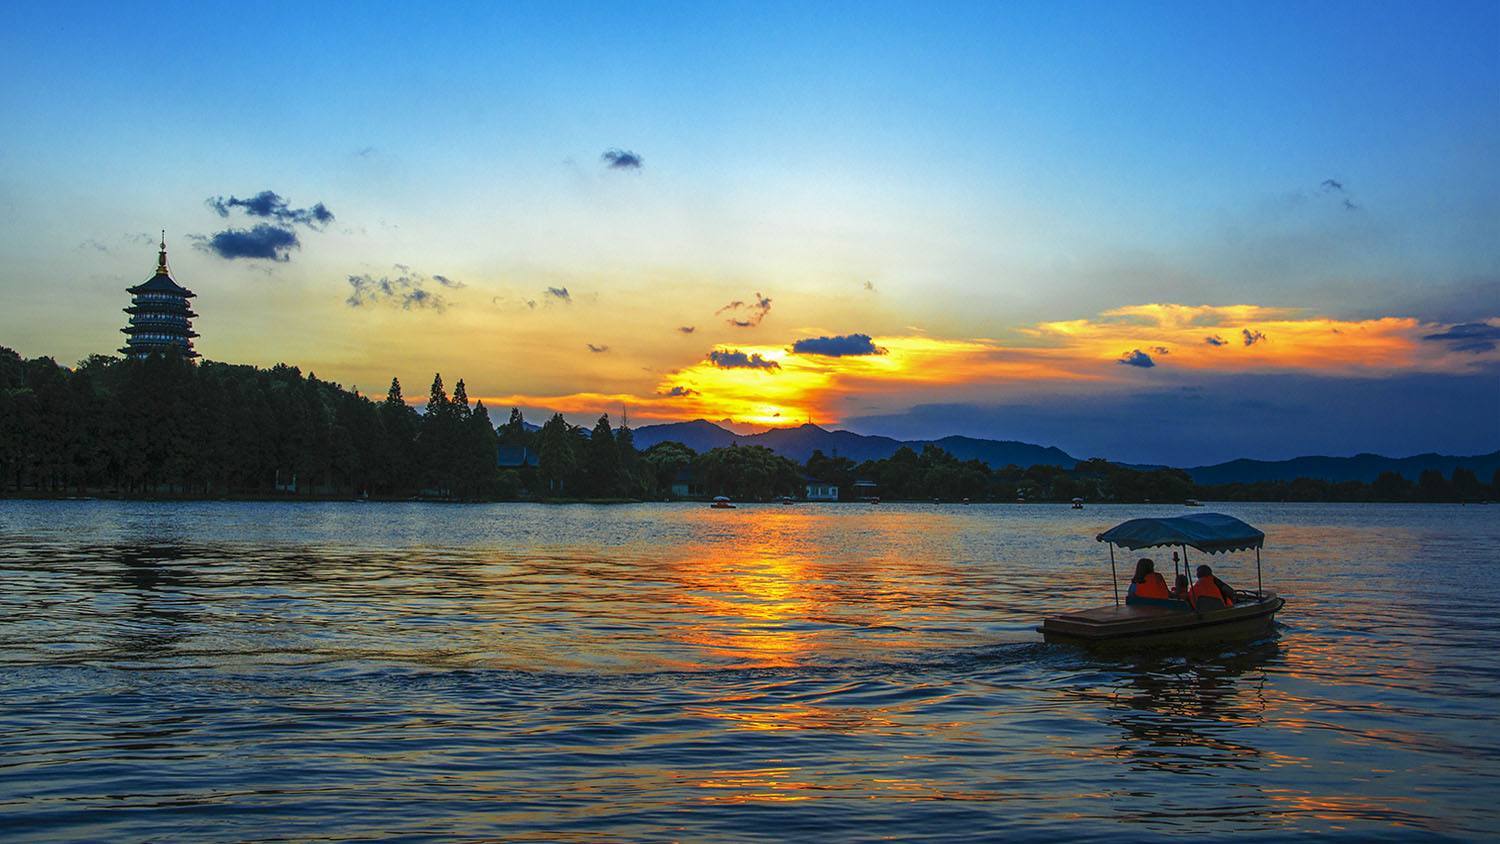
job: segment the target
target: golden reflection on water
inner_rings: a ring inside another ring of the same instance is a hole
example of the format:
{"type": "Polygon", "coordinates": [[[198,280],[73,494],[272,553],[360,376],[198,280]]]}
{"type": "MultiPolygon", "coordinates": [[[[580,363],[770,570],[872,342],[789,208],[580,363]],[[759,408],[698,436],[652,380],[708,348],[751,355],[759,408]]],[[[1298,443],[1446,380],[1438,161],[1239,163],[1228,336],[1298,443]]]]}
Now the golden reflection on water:
{"type": "MultiPolygon", "coordinates": [[[[915,603],[910,589],[902,587],[901,578],[910,561],[865,555],[829,560],[827,544],[830,516],[762,508],[743,515],[732,525],[732,536],[681,544],[664,563],[679,589],[678,601],[693,610],[696,620],[677,629],[676,640],[699,648],[708,655],[762,668],[791,667],[801,664],[823,643],[821,633],[829,629],[891,628],[900,614],[915,603]]],[[[914,525],[901,518],[863,527],[884,536],[861,536],[863,543],[898,549],[914,525]]],[[[888,637],[884,640],[863,640],[862,645],[909,646],[911,637],[888,637]]],[[[944,572],[928,570],[919,574],[929,578],[944,572]]]]}

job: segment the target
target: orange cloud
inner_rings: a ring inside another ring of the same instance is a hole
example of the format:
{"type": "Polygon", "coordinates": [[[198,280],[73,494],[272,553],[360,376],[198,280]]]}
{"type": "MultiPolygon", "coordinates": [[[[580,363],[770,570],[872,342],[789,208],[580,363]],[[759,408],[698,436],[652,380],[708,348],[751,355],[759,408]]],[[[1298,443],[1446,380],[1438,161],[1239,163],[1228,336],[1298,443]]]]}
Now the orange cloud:
{"type": "Polygon", "coordinates": [[[1342,374],[1449,370],[1462,363],[1420,338],[1433,328],[1409,317],[1393,317],[1356,321],[1301,316],[1299,310],[1248,305],[1203,306],[1148,304],[1109,310],[1097,319],[1042,323],[1021,333],[1067,357],[1083,360],[1112,361],[1133,350],[1144,350],[1160,363],[1186,369],[1223,371],[1284,370],[1342,374]]]}
{"type": "Polygon", "coordinates": [[[1203,372],[1291,371],[1322,374],[1371,375],[1462,370],[1496,355],[1463,353],[1421,338],[1441,328],[1406,316],[1351,321],[1304,315],[1300,310],[1249,305],[1205,306],[1146,304],[1113,309],[1092,319],[1046,322],[1019,329],[1020,342],[1008,343],[986,338],[948,339],[917,335],[874,337],[883,354],[830,357],[792,353],[789,344],[725,347],[664,375],[648,394],[577,393],[559,396],[509,396],[485,401],[551,408],[567,413],[589,413],[628,405],[633,416],[653,420],[724,419],[763,427],[836,420],[845,400],[889,398],[917,401],[924,397],[965,395],[981,389],[996,391],[1091,384],[1093,389],[1119,389],[1139,384],[1140,370],[1117,365],[1126,354],[1140,366],[1147,355],[1156,367],[1203,372]]]}

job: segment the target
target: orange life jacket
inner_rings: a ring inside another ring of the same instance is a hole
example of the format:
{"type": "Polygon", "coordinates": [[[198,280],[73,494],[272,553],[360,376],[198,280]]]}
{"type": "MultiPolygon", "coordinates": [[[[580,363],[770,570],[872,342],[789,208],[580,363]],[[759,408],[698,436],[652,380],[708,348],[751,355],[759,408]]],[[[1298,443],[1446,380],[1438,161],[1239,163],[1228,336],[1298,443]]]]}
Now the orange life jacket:
{"type": "Polygon", "coordinates": [[[1133,584],[1133,593],[1137,598],[1170,599],[1171,595],[1162,576],[1158,573],[1152,572],[1145,576],[1144,582],[1137,582],[1133,584]]]}
{"type": "Polygon", "coordinates": [[[1232,598],[1221,591],[1218,587],[1216,580],[1212,577],[1198,579],[1188,592],[1188,599],[1190,604],[1196,605],[1198,598],[1203,597],[1217,598],[1226,606],[1231,606],[1233,602],[1232,598]]]}

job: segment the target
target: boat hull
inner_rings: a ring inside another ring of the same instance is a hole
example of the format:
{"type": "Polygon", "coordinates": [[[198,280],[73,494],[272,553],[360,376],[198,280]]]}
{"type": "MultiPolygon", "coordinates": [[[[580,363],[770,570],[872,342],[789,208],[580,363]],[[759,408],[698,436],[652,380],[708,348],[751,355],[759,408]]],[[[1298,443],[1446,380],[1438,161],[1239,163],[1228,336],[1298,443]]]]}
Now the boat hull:
{"type": "Polygon", "coordinates": [[[1286,602],[1273,592],[1267,592],[1263,600],[1243,603],[1230,607],[1202,612],[1159,606],[1107,606],[1047,617],[1037,629],[1047,642],[1060,642],[1107,647],[1150,647],[1155,645],[1205,642],[1252,638],[1270,633],[1274,627],[1274,616],[1286,602]]]}

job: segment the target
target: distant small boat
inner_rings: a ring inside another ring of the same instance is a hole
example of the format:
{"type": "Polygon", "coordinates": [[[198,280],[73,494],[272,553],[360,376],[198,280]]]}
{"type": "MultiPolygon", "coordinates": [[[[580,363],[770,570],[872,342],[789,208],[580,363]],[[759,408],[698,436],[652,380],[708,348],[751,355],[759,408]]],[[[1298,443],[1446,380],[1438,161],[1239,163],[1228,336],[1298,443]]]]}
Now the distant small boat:
{"type": "Polygon", "coordinates": [[[1184,506],[1193,507],[1202,507],[1203,505],[1199,500],[1189,498],[1184,501],[1184,506]]]}
{"type": "Polygon", "coordinates": [[[786,505],[792,505],[796,503],[792,497],[788,496],[783,496],[781,499],[781,504],[786,505]]]}
{"type": "Polygon", "coordinates": [[[711,509],[735,509],[735,506],[727,496],[716,496],[713,500],[712,504],[710,505],[711,509]]]}
{"type": "Polygon", "coordinates": [[[962,499],[961,503],[964,505],[968,505],[971,503],[969,498],[966,497],[962,499]]]}
{"type": "Polygon", "coordinates": [[[1079,510],[1084,509],[1084,500],[1080,497],[1076,497],[1072,499],[1072,509],[1079,510]]]}

